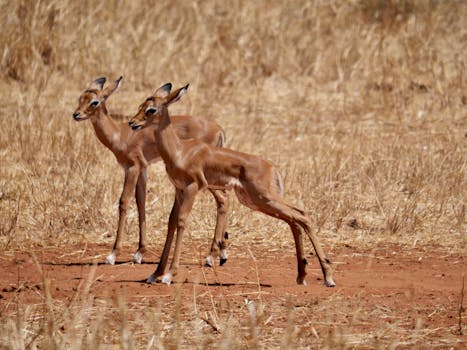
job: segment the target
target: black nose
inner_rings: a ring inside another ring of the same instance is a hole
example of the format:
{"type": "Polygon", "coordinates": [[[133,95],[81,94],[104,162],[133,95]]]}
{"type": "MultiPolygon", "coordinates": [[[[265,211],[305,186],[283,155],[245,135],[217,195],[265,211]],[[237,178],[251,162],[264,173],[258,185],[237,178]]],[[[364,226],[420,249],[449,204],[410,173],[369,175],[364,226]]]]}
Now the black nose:
{"type": "Polygon", "coordinates": [[[135,121],[131,120],[128,122],[129,126],[131,126],[135,123],[133,122],[135,121]]]}
{"type": "Polygon", "coordinates": [[[74,112],[73,115],[73,117],[75,120],[78,119],[78,118],[80,114],[79,112],[74,112]]]}

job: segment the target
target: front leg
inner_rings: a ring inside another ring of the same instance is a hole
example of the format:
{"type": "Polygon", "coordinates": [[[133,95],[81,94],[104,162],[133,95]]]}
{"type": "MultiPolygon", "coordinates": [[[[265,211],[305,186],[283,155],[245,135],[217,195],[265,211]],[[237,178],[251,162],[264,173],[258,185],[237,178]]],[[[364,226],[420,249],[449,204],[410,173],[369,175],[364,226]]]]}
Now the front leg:
{"type": "Polygon", "coordinates": [[[138,178],[139,172],[139,168],[135,167],[132,167],[125,170],[125,177],[124,184],[122,192],[119,203],[119,217],[116,238],[113,248],[112,252],[107,256],[106,261],[109,264],[115,264],[117,254],[121,248],[121,239],[126,222],[128,209],[128,204],[132,194],[135,190],[136,184],[138,178]]]}
{"type": "Polygon", "coordinates": [[[188,217],[190,213],[197,193],[199,189],[197,183],[193,182],[183,189],[183,191],[177,192],[177,200],[179,204],[179,209],[177,219],[177,235],[173,258],[169,272],[165,274],[162,278],[162,283],[171,284],[173,276],[177,276],[179,265],[179,261],[182,248],[183,235],[186,227],[188,217]]]}
{"type": "Polygon", "coordinates": [[[155,272],[151,274],[147,281],[149,283],[154,283],[158,277],[163,275],[165,272],[171,248],[176,227],[177,227],[177,220],[179,209],[179,203],[177,199],[181,194],[181,190],[176,188],[176,191],[173,206],[169,218],[167,234],[166,239],[161,257],[157,268],[155,272]]]}
{"type": "Polygon", "coordinates": [[[147,172],[146,168],[139,173],[136,186],[135,197],[138,211],[139,223],[139,242],[138,249],[133,257],[133,261],[140,264],[142,261],[143,255],[146,251],[146,225],[145,212],[146,190],[147,176],[147,172]]]}

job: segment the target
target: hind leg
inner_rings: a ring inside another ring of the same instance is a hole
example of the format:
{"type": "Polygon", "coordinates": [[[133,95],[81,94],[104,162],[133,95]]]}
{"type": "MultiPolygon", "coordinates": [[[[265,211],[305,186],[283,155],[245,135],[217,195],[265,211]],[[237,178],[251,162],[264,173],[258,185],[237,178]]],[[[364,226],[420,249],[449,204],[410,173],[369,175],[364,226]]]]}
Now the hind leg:
{"type": "Polygon", "coordinates": [[[318,258],[323,274],[324,278],[324,282],[327,287],[334,287],[335,283],[333,279],[333,269],[331,265],[331,261],[327,257],[319,242],[318,238],[314,232],[312,231],[310,221],[305,216],[298,221],[302,227],[309,238],[313,246],[318,258]]]}
{"type": "Polygon", "coordinates": [[[324,281],[325,285],[329,287],[334,287],[335,283],[332,276],[333,274],[333,269],[330,261],[327,257],[322,248],[318,238],[312,230],[310,221],[303,211],[284,202],[285,205],[293,212],[295,212],[295,217],[294,222],[302,227],[306,234],[309,238],[312,244],[315,251],[323,273],[324,281]]]}
{"type": "Polygon", "coordinates": [[[304,255],[303,242],[303,236],[298,225],[294,222],[290,222],[289,225],[293,234],[296,250],[297,263],[298,273],[296,281],[298,285],[306,285],[305,276],[306,278],[306,269],[307,261],[304,255]]]}
{"type": "Polygon", "coordinates": [[[216,201],[217,207],[217,215],[215,231],[211,247],[210,254],[206,257],[205,261],[205,265],[211,267],[214,265],[214,261],[217,256],[219,257],[221,266],[227,261],[228,253],[227,255],[228,241],[228,234],[225,230],[227,225],[228,214],[229,208],[229,199],[227,191],[223,190],[210,190],[216,201]]]}
{"type": "Polygon", "coordinates": [[[136,186],[135,197],[138,211],[139,223],[139,242],[138,249],[135,253],[133,257],[133,262],[141,264],[143,255],[146,251],[146,220],[145,213],[146,191],[146,186],[147,176],[146,169],[143,169],[141,173],[139,174],[136,186]]]}
{"type": "Polygon", "coordinates": [[[240,193],[239,200],[250,208],[255,209],[273,217],[278,218],[288,223],[291,228],[294,238],[296,249],[298,271],[297,284],[305,284],[306,268],[307,261],[304,257],[303,242],[303,237],[300,228],[301,227],[309,237],[317,254],[324,276],[325,284],[330,287],[334,286],[335,284],[332,278],[332,269],[329,261],[326,257],[316,237],[311,230],[311,226],[308,219],[301,210],[286,203],[280,196],[266,193],[252,193],[251,190],[248,194],[245,191],[240,193]]]}

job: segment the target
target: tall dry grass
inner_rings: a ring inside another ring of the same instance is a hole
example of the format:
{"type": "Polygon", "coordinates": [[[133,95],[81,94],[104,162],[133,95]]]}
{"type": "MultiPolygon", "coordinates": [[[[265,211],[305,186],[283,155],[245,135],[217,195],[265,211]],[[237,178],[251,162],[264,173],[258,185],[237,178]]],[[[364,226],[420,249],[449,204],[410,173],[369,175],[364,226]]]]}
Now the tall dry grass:
{"type": "MultiPolygon", "coordinates": [[[[192,88],[184,101],[173,108],[173,112],[194,114],[218,121],[227,131],[228,147],[265,156],[276,163],[285,179],[287,198],[308,210],[326,247],[344,244],[370,246],[379,241],[392,241],[411,246],[435,244],[448,251],[465,252],[466,238],[465,216],[466,73],[467,4],[463,1],[378,1],[374,0],[325,2],[311,1],[152,1],[0,1],[1,38],[0,43],[0,245],[5,249],[25,249],[29,247],[103,242],[111,245],[116,225],[117,204],[124,176],[112,156],[97,140],[90,125],[73,123],[71,116],[79,95],[91,80],[103,75],[112,79],[124,75],[122,91],[108,102],[109,109],[132,115],[143,98],[167,80],[179,85],[190,82],[192,88]]],[[[292,254],[292,238],[286,227],[234,204],[230,222],[234,255],[249,254],[235,249],[236,244],[257,238],[262,249],[281,249],[292,254]]],[[[162,243],[173,192],[160,163],[150,168],[147,210],[151,244],[158,246],[162,243]]],[[[208,196],[199,197],[191,218],[194,236],[208,239],[212,234],[214,207],[208,196]]],[[[137,214],[130,214],[128,242],[136,244],[137,214]]]]}

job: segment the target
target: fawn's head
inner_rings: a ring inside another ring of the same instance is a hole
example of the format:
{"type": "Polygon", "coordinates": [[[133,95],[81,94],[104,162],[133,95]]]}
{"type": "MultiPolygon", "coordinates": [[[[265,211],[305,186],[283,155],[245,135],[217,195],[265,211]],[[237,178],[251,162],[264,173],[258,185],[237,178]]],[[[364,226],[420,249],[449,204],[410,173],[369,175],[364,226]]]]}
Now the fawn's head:
{"type": "Polygon", "coordinates": [[[106,77],[101,77],[92,82],[88,88],[83,92],[79,98],[79,104],[75,111],[73,115],[74,120],[79,121],[85,120],[89,118],[97,112],[100,108],[104,108],[105,112],[105,102],[108,97],[118,89],[121,84],[122,77],[115,81],[115,86],[109,86],[104,89],[104,85],[106,81],[106,77]]]}
{"type": "Polygon", "coordinates": [[[188,88],[189,84],[172,92],[171,93],[172,83],[166,83],[155,91],[153,95],[145,100],[139,107],[136,115],[129,121],[129,125],[135,130],[138,130],[145,126],[150,124],[156,118],[162,116],[162,111],[168,107],[171,104],[179,100],[183,94],[185,94],[188,88]]]}

